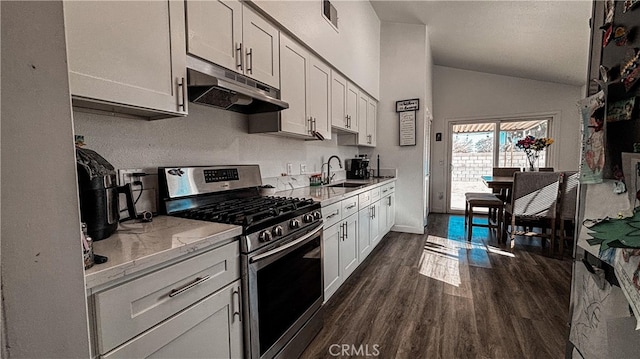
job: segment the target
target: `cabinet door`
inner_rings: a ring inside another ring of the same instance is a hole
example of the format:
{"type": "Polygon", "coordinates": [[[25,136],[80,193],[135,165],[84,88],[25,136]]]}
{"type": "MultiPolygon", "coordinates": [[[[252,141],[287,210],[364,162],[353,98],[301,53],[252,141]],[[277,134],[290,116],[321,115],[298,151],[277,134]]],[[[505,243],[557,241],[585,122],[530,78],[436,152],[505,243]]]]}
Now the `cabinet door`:
{"type": "Polygon", "coordinates": [[[331,138],[331,121],[330,117],[331,109],[330,105],[331,95],[331,71],[329,67],[315,56],[311,56],[311,61],[309,70],[308,87],[309,85],[308,95],[309,93],[308,104],[309,114],[313,117],[315,130],[322,134],[326,140],[331,138]]]}
{"type": "Polygon", "coordinates": [[[384,196],[379,202],[380,208],[380,212],[378,218],[380,236],[380,240],[387,232],[387,224],[388,210],[389,208],[388,203],[389,199],[388,201],[389,196],[384,196]]]}
{"type": "Polygon", "coordinates": [[[331,73],[331,126],[342,129],[347,129],[347,111],[346,107],[347,89],[347,80],[336,72],[332,70],[331,73]]]}
{"type": "Polygon", "coordinates": [[[326,302],[335,292],[341,284],[342,282],[340,274],[339,250],[340,244],[340,223],[339,223],[324,229],[323,236],[323,269],[324,291],[324,301],[326,302]]]}
{"type": "Polygon", "coordinates": [[[359,125],[358,130],[358,145],[368,145],[368,134],[369,134],[367,126],[368,99],[368,95],[364,92],[360,91],[358,95],[358,102],[357,106],[358,120],[359,125]]]}
{"type": "Polygon", "coordinates": [[[367,144],[371,146],[376,146],[377,120],[377,101],[371,98],[368,99],[367,120],[367,125],[366,125],[368,137],[367,144]]]}
{"type": "Polygon", "coordinates": [[[342,271],[341,275],[343,283],[357,267],[359,263],[358,260],[358,214],[353,214],[341,222],[342,226],[342,233],[339,250],[340,254],[340,264],[342,271]]]}
{"type": "Polygon", "coordinates": [[[369,207],[367,207],[359,211],[358,216],[359,223],[358,224],[358,252],[359,250],[358,259],[361,264],[368,255],[372,249],[371,244],[370,230],[371,214],[370,216],[371,211],[369,207]]]}
{"type": "Polygon", "coordinates": [[[72,95],[76,98],[93,100],[183,115],[187,112],[183,85],[186,78],[185,29],[183,3],[176,1],[143,1],[139,2],[119,1],[64,1],[64,10],[67,45],[70,88],[72,95]]]}
{"type": "Polygon", "coordinates": [[[372,249],[377,245],[381,236],[380,233],[379,223],[380,209],[380,200],[370,206],[371,215],[370,228],[370,233],[372,249]]]}
{"type": "Polygon", "coordinates": [[[281,56],[281,61],[280,66],[286,70],[282,72],[281,80],[281,99],[289,103],[289,108],[281,111],[281,130],[292,133],[304,135],[309,135],[309,118],[306,111],[307,105],[307,74],[309,66],[309,54],[303,47],[289,39],[288,37],[282,36],[280,48],[281,56]]]}
{"type": "Polygon", "coordinates": [[[396,209],[395,202],[395,193],[391,193],[391,194],[388,198],[388,202],[387,223],[387,232],[391,230],[391,229],[395,223],[395,213],[396,209]]]}
{"type": "Polygon", "coordinates": [[[158,325],[154,327],[121,346],[101,357],[108,359],[115,358],[239,358],[243,356],[242,340],[240,282],[239,280],[158,325]]]}
{"type": "Polygon", "coordinates": [[[211,1],[186,1],[187,35],[187,49],[189,53],[232,70],[242,72],[242,55],[240,47],[242,43],[242,3],[235,0],[215,0],[211,1]]]}
{"type": "Polygon", "coordinates": [[[280,83],[279,33],[278,29],[245,5],[243,11],[243,32],[244,70],[246,75],[266,84],[277,88],[280,83]]]}
{"type": "Polygon", "coordinates": [[[347,128],[352,131],[357,132],[359,129],[358,103],[359,99],[359,89],[355,85],[348,81],[347,85],[346,108],[346,112],[348,117],[348,121],[347,128]]]}

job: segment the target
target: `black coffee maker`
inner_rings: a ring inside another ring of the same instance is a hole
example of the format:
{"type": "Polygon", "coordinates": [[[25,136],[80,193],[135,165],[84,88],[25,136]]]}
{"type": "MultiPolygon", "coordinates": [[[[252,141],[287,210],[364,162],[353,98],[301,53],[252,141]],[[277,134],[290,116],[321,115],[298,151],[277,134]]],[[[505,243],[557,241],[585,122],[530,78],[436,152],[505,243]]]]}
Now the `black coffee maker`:
{"type": "Polygon", "coordinates": [[[346,173],[347,179],[367,179],[370,177],[369,168],[369,160],[365,155],[361,155],[357,158],[353,159],[346,159],[346,173]]]}
{"type": "Polygon", "coordinates": [[[120,219],[119,198],[120,193],[125,193],[129,218],[137,218],[130,183],[123,186],[117,186],[117,180],[116,172],[113,166],[101,156],[94,151],[82,148],[76,148],[76,155],[81,221],[86,223],[88,235],[95,241],[107,238],[116,230],[120,219]]]}

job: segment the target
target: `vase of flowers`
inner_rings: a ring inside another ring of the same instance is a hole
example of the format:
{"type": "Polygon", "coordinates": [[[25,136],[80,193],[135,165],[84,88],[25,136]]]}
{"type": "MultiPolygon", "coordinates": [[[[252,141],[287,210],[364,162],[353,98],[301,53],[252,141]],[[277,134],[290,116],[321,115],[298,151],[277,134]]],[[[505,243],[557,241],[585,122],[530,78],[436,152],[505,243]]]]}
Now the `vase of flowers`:
{"type": "Polygon", "coordinates": [[[536,171],[537,167],[536,166],[539,156],[539,152],[543,150],[555,141],[551,138],[536,138],[530,135],[522,139],[517,141],[516,146],[524,151],[527,157],[528,162],[530,166],[525,170],[532,171],[536,171]]]}

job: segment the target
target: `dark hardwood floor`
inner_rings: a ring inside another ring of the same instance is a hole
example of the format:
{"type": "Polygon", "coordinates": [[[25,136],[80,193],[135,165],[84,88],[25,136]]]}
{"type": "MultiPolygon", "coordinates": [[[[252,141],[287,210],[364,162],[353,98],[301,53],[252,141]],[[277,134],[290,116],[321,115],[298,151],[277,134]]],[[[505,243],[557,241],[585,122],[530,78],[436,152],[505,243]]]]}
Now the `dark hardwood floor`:
{"type": "Polygon", "coordinates": [[[569,254],[562,260],[541,255],[539,238],[517,238],[513,248],[499,245],[493,235],[484,228],[474,227],[472,242],[465,241],[464,216],[429,215],[428,234],[420,235],[390,232],[325,306],[325,322],[322,330],[303,354],[301,358],[364,357],[395,358],[563,358],[568,331],[571,264],[569,254]]]}

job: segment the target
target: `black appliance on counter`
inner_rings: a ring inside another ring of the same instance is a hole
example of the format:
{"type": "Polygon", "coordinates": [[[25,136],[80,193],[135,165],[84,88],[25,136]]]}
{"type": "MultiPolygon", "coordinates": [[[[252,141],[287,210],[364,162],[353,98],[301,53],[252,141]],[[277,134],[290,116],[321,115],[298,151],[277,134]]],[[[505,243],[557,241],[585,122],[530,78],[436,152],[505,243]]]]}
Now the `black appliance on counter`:
{"type": "Polygon", "coordinates": [[[278,358],[297,358],[320,330],[323,324],[322,312],[323,292],[322,257],[323,221],[319,203],[310,199],[260,196],[259,188],[262,184],[259,167],[255,165],[176,167],[159,168],[159,185],[162,211],[169,215],[192,219],[233,224],[242,226],[243,232],[240,241],[242,280],[243,323],[245,348],[245,358],[251,359],[278,358]]]}
{"type": "Polygon", "coordinates": [[[119,193],[125,193],[129,218],[136,218],[136,212],[133,200],[130,184],[123,186],[117,186],[117,178],[115,169],[108,161],[94,151],[77,147],[76,152],[77,171],[81,221],[87,225],[87,234],[95,241],[107,238],[116,231],[120,219],[119,200],[119,193]]]}
{"type": "Polygon", "coordinates": [[[366,155],[359,156],[361,157],[346,160],[346,175],[347,179],[367,179],[370,177],[369,164],[369,158],[366,157],[366,155]]]}

